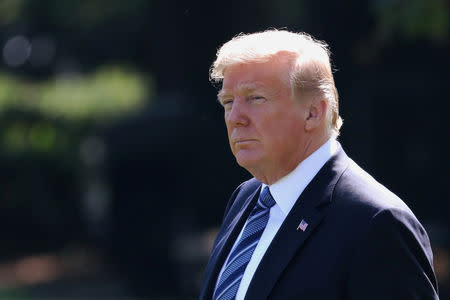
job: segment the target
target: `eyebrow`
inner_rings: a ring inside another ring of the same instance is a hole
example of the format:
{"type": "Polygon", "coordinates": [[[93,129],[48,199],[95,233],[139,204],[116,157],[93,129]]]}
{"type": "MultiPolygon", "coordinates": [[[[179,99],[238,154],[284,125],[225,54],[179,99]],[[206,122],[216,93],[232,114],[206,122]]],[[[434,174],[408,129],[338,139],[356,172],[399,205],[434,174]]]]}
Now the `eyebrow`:
{"type": "Polygon", "coordinates": [[[222,89],[218,92],[217,97],[217,101],[220,103],[222,103],[222,99],[224,98],[228,95],[230,94],[226,91],[222,89]]]}
{"type": "MultiPolygon", "coordinates": [[[[242,93],[250,93],[258,89],[262,89],[265,87],[261,84],[256,82],[249,83],[245,83],[245,82],[238,85],[238,91],[242,93]]],[[[222,89],[218,92],[217,99],[221,104],[221,100],[227,96],[233,95],[232,94],[232,93],[227,91],[227,90],[222,89]]]]}

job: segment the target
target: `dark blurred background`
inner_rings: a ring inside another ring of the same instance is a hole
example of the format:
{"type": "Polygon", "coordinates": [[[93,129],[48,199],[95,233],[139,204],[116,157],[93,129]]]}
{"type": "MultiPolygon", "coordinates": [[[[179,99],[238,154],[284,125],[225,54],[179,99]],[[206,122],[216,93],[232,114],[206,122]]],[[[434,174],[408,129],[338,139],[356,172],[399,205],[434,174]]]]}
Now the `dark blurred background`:
{"type": "Polygon", "coordinates": [[[208,82],[208,70],[218,47],[238,33],[278,28],[307,32],[330,44],[344,125],[340,141],[349,155],[407,203],[423,223],[431,238],[442,299],[450,299],[449,164],[450,3],[446,0],[353,0],[344,2],[328,0],[230,1],[220,2],[166,0],[162,1],[134,0],[0,0],[0,224],[0,299],[196,299],[203,270],[228,197],[237,185],[251,176],[238,167],[228,148],[222,110],[216,102],[217,87],[208,82]]]}

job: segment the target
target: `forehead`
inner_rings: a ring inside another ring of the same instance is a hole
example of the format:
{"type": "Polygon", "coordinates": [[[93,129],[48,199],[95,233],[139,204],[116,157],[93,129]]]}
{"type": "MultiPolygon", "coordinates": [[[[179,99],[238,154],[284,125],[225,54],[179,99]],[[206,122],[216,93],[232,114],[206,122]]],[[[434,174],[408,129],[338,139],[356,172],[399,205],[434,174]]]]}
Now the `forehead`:
{"type": "Polygon", "coordinates": [[[246,94],[244,93],[250,93],[254,91],[263,91],[268,89],[268,86],[261,82],[245,81],[241,81],[243,82],[238,82],[236,85],[224,84],[218,94],[219,98],[226,95],[227,94],[235,92],[246,94]]]}
{"type": "Polygon", "coordinates": [[[288,69],[285,64],[274,61],[268,61],[270,62],[260,63],[237,64],[227,67],[224,71],[224,75],[222,89],[218,95],[229,92],[244,92],[248,91],[259,90],[288,87],[288,69]]]}

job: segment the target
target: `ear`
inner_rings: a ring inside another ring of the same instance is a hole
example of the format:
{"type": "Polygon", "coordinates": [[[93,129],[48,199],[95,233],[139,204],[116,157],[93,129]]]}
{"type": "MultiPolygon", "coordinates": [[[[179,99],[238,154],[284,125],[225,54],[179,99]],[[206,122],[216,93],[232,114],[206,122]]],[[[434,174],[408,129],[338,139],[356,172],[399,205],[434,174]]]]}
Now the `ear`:
{"type": "Polygon", "coordinates": [[[312,101],[309,107],[308,115],[306,119],[305,126],[305,130],[307,131],[311,131],[318,127],[320,127],[323,123],[326,115],[327,107],[327,103],[324,99],[316,101],[312,101]]]}

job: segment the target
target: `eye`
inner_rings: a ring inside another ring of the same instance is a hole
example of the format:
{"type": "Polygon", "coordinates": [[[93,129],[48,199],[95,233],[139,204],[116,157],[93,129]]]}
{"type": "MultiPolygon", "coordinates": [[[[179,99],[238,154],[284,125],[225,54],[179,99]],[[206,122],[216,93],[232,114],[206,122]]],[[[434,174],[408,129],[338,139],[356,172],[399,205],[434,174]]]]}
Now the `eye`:
{"type": "Polygon", "coordinates": [[[222,100],[222,106],[226,109],[230,109],[232,105],[233,101],[233,99],[229,98],[231,99],[226,99],[222,100]]]}
{"type": "Polygon", "coordinates": [[[256,103],[261,103],[265,101],[266,100],[263,96],[257,95],[250,95],[248,98],[248,100],[256,103]]]}

